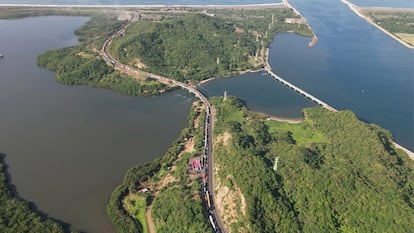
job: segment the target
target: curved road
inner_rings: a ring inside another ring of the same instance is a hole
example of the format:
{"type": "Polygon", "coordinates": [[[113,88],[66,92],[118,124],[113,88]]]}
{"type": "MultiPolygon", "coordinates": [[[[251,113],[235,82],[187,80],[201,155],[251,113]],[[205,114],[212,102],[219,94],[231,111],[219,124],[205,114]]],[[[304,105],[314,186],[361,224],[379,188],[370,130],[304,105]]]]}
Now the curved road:
{"type": "Polygon", "coordinates": [[[207,193],[211,195],[211,207],[208,211],[208,216],[212,218],[212,220],[208,219],[213,228],[215,233],[225,233],[223,226],[217,211],[214,206],[213,169],[212,138],[212,132],[213,116],[211,113],[211,106],[207,99],[196,87],[176,80],[139,70],[121,63],[113,57],[111,55],[107,50],[108,45],[110,45],[113,39],[123,34],[132,22],[139,20],[139,14],[135,11],[133,17],[126,24],[122,26],[120,30],[104,41],[100,54],[103,59],[109,64],[111,64],[114,68],[122,71],[139,75],[144,75],[167,85],[176,85],[195,95],[204,105],[206,111],[205,134],[205,146],[204,150],[208,163],[205,169],[208,178],[207,189],[203,196],[207,193]]]}

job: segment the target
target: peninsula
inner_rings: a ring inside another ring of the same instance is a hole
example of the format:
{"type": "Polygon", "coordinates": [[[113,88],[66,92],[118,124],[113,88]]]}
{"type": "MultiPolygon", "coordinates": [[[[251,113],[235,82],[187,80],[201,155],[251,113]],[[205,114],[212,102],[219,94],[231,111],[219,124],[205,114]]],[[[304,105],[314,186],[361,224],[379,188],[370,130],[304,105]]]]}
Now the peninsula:
{"type": "Polygon", "coordinates": [[[346,5],[359,16],[386,34],[399,42],[405,46],[409,48],[414,49],[414,30],[412,25],[414,25],[414,9],[410,8],[395,8],[373,7],[360,7],[352,3],[347,0],[341,0],[346,5]]]}

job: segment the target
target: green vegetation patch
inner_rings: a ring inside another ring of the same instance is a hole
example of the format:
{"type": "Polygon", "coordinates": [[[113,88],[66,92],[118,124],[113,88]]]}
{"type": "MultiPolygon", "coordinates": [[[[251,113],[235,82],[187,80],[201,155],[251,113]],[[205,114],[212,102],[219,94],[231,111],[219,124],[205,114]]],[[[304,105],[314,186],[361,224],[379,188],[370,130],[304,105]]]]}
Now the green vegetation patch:
{"type": "Polygon", "coordinates": [[[183,232],[202,233],[211,231],[211,227],[209,226],[206,213],[201,196],[201,173],[198,177],[190,179],[189,170],[189,159],[201,154],[203,145],[204,133],[205,111],[198,110],[196,105],[191,111],[186,128],[183,130],[180,145],[183,145],[191,136],[194,146],[194,152],[184,152],[182,147],[168,166],[175,168],[170,170],[167,168],[165,172],[158,172],[156,180],[163,180],[164,185],[159,192],[158,196],[154,197],[153,202],[153,219],[155,223],[157,232],[161,233],[178,232],[183,232]],[[171,182],[165,185],[165,176],[170,174],[171,182]],[[194,127],[194,122],[197,118],[198,124],[197,128],[194,127]]]}
{"type": "Polygon", "coordinates": [[[129,65],[135,66],[137,58],[148,67],[147,71],[180,80],[200,80],[212,77],[216,77],[229,75],[232,71],[239,71],[254,67],[251,62],[258,47],[254,36],[246,32],[235,32],[235,27],[221,19],[200,14],[189,14],[189,15],[159,22],[140,21],[129,27],[123,37],[119,37],[112,43],[110,51],[122,62],[129,65]]]}
{"type": "Polygon", "coordinates": [[[166,86],[158,82],[144,79],[136,79],[120,73],[109,66],[91,49],[95,46],[101,46],[104,39],[119,28],[122,24],[114,18],[108,17],[109,18],[93,17],[76,32],[80,37],[80,44],[73,47],[46,51],[39,56],[37,60],[38,65],[45,67],[56,72],[56,80],[60,83],[68,85],[86,85],[94,87],[111,89],[130,96],[152,96],[160,93],[160,90],[165,90],[166,86]]]}
{"type": "Polygon", "coordinates": [[[375,23],[391,33],[395,35],[403,40],[409,44],[414,45],[413,37],[414,35],[414,10],[381,10],[367,9],[362,12],[368,15],[375,23]]]}
{"type": "Polygon", "coordinates": [[[154,200],[153,207],[153,216],[156,220],[157,233],[183,232],[196,233],[210,232],[211,229],[206,220],[205,211],[203,205],[199,191],[202,184],[198,182],[190,188],[186,187],[178,186],[167,188],[165,190],[161,190],[160,195],[154,200]]]}
{"type": "Polygon", "coordinates": [[[286,23],[286,18],[298,19],[302,18],[300,16],[295,14],[292,9],[284,7],[280,7],[282,8],[237,10],[225,9],[212,9],[208,11],[212,13],[217,17],[224,19],[233,23],[236,27],[253,32],[265,40],[265,46],[268,46],[277,32],[283,32],[292,31],[302,36],[312,37],[313,33],[304,21],[298,21],[301,23],[286,23]]]}
{"type": "Polygon", "coordinates": [[[284,122],[269,120],[264,123],[269,127],[269,132],[277,134],[283,132],[289,135],[294,140],[296,144],[303,146],[307,146],[316,143],[325,143],[329,140],[320,132],[316,130],[313,130],[309,122],[307,121],[295,124],[284,122]]]}
{"type": "Polygon", "coordinates": [[[365,11],[374,21],[374,22],[387,30],[393,33],[401,33],[414,34],[414,11],[410,10],[404,11],[382,10],[371,10],[369,9],[365,11]]]}
{"type": "Polygon", "coordinates": [[[139,224],[136,225],[143,227],[138,230],[143,233],[149,233],[148,227],[147,225],[145,213],[147,204],[145,196],[137,194],[133,195],[131,195],[127,196],[124,200],[124,206],[128,213],[133,216],[133,218],[137,219],[139,223],[139,224]]]}
{"type": "MultiPolygon", "coordinates": [[[[246,116],[242,121],[236,121],[223,115],[217,118],[216,133],[225,132],[231,135],[229,143],[217,143],[214,148],[215,162],[218,167],[220,180],[224,183],[234,183],[241,191],[246,199],[248,219],[238,225],[243,225],[244,232],[411,232],[414,219],[414,164],[405,153],[393,147],[391,134],[378,126],[361,122],[351,111],[330,112],[320,107],[304,109],[306,120],[299,124],[291,124],[269,121],[253,113],[246,112],[245,108],[233,103],[237,100],[228,97],[225,102],[220,98],[212,98],[215,109],[232,109],[246,116]],[[276,172],[274,168],[275,157],[279,157],[276,172]]],[[[238,232],[239,228],[234,227],[229,232],[238,232]]]]}
{"type": "Polygon", "coordinates": [[[136,191],[137,183],[149,180],[157,172],[161,169],[161,160],[156,158],[153,162],[145,164],[137,165],[128,170],[124,177],[123,183],[115,189],[112,193],[107,205],[106,209],[108,217],[117,233],[123,233],[138,232],[143,233],[142,231],[146,222],[140,217],[137,219],[135,219],[135,215],[131,216],[127,210],[125,210],[123,200],[128,194],[136,191]]]}

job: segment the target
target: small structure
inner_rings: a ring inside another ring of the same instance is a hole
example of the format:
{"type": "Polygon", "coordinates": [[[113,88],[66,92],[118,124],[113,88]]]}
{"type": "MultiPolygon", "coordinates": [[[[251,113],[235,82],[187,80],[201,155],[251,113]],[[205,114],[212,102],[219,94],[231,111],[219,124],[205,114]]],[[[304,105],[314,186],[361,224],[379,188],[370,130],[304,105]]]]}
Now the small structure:
{"type": "Polygon", "coordinates": [[[190,163],[192,170],[199,171],[202,169],[201,163],[200,161],[200,157],[196,157],[191,159],[190,158],[190,163]]]}
{"type": "Polygon", "coordinates": [[[145,193],[149,191],[149,188],[143,188],[137,191],[140,193],[145,193]]]}
{"type": "Polygon", "coordinates": [[[275,163],[273,169],[275,171],[277,171],[277,166],[279,158],[280,157],[276,157],[275,159],[275,163]]]}
{"type": "Polygon", "coordinates": [[[0,58],[3,58],[4,57],[1,53],[0,56],[0,58]]]}
{"type": "Polygon", "coordinates": [[[285,21],[285,23],[292,24],[305,24],[305,21],[301,18],[286,18],[285,21]]]}

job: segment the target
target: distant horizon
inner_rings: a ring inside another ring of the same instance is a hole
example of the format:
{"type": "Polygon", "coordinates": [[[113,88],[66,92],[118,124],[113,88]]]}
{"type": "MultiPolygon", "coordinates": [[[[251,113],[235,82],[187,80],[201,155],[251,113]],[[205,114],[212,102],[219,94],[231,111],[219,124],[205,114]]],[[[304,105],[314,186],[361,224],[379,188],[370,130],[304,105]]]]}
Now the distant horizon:
{"type": "Polygon", "coordinates": [[[227,0],[223,1],[217,0],[210,0],[206,1],[198,0],[178,0],[173,2],[164,0],[158,0],[154,1],[148,0],[90,0],[83,1],[75,0],[39,0],[35,1],[25,0],[0,0],[0,6],[14,5],[52,5],[63,6],[82,5],[80,6],[89,5],[101,5],[108,6],[106,5],[140,6],[144,5],[145,6],[149,5],[154,6],[154,5],[167,6],[184,6],[192,5],[196,6],[215,5],[255,5],[259,4],[264,5],[268,5],[281,4],[283,1],[261,0],[227,0]]]}
{"type": "MultiPolygon", "coordinates": [[[[225,1],[217,0],[209,0],[205,1],[201,0],[174,0],[176,1],[158,0],[153,1],[151,0],[88,0],[84,1],[80,0],[0,0],[0,6],[24,6],[21,4],[30,5],[45,5],[68,6],[72,6],[76,5],[82,6],[86,5],[113,6],[120,5],[125,6],[188,6],[227,5],[231,6],[236,5],[254,5],[258,4],[269,5],[282,3],[282,0],[223,0],[225,1]]],[[[352,3],[362,7],[381,7],[414,8],[414,4],[407,0],[383,0],[379,1],[373,0],[351,0],[352,3]]],[[[294,0],[292,3],[295,4],[294,0]]]]}
{"type": "Polygon", "coordinates": [[[144,7],[142,8],[151,7],[196,7],[194,8],[201,7],[237,7],[235,6],[244,7],[279,6],[285,5],[281,2],[277,3],[262,3],[240,4],[36,4],[30,3],[32,4],[21,3],[11,4],[7,4],[0,3],[0,6],[7,7],[14,7],[18,6],[25,7],[92,7],[109,7],[107,8],[114,7],[144,7]]]}

